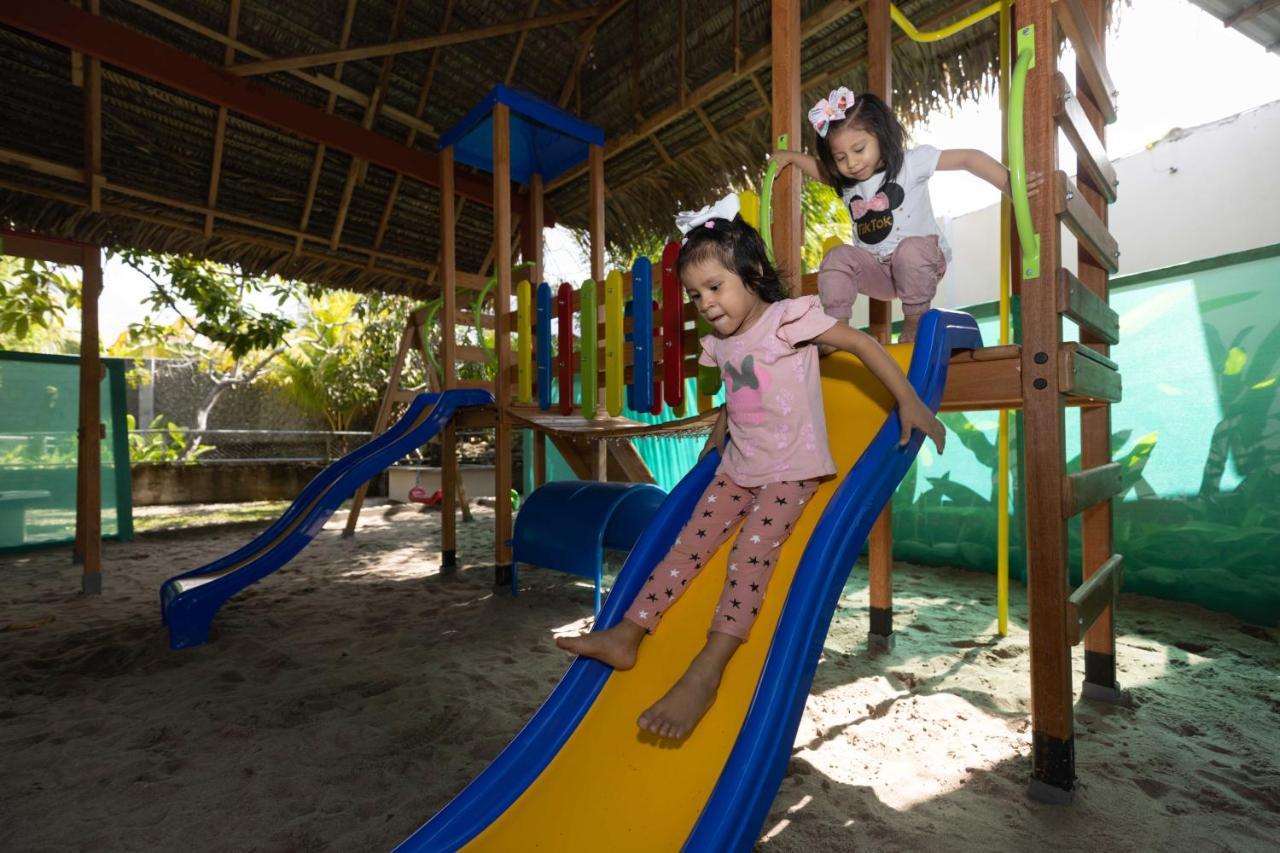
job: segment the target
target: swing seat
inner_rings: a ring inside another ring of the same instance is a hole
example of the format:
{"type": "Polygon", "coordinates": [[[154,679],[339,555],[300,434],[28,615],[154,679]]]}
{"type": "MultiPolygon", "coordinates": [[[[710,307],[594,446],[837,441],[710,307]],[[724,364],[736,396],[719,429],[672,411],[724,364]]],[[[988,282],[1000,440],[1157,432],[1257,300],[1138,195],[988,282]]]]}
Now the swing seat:
{"type": "Polygon", "coordinates": [[[570,480],[549,482],[535,490],[525,499],[515,520],[514,537],[511,543],[513,564],[522,562],[564,572],[591,580],[595,583],[594,612],[598,617],[602,602],[603,557],[605,551],[629,552],[666,496],[662,489],[648,484],[570,480]]]}

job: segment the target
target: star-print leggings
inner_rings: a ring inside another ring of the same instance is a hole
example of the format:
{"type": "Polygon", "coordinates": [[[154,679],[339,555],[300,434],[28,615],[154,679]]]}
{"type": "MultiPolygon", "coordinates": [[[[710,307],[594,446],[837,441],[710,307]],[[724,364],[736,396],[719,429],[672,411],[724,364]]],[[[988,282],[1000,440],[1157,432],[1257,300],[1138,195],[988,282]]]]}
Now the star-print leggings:
{"type": "Polygon", "coordinates": [[[717,473],[667,555],[657,566],[624,617],[653,633],[661,618],[699,574],[706,562],[732,533],[740,520],[743,524],[729,555],[727,578],[710,630],[735,636],[745,641],[758,613],[778,555],[795,522],[819,486],[820,480],[784,481],[751,488],[740,486],[721,473],[717,473]]]}

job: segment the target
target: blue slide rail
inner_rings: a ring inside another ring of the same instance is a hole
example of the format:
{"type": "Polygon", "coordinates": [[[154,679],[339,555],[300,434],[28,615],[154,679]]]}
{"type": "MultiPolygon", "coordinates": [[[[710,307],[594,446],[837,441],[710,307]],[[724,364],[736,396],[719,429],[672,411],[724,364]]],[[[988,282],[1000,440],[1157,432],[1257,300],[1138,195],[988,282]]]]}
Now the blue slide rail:
{"type": "MultiPolygon", "coordinates": [[[[751,850],[781,781],[820,654],[839,595],[876,518],[917,455],[924,437],[917,430],[906,447],[898,447],[901,429],[896,407],[832,496],[807,545],[785,603],[751,708],[721,777],[683,849],[688,850],[751,850]]],[[[395,853],[455,850],[469,842],[519,798],[570,737],[614,670],[599,661],[578,657],[542,707],[501,754],[450,803],[395,849],[395,853]]],[[[627,560],[596,624],[600,629],[616,626],[654,567],[666,554],[719,466],[719,454],[713,451],[697,464],[669,494],[627,560]]],[[[931,410],[940,406],[951,351],[982,347],[976,322],[967,314],[935,309],[923,315],[907,379],[931,410]]]]}
{"type": "Polygon", "coordinates": [[[169,628],[171,649],[187,648],[207,642],[210,623],[226,600],[251,584],[282,567],[309,543],[341,504],[350,497],[359,486],[428,441],[463,407],[493,405],[493,395],[482,389],[457,389],[438,394],[419,394],[399,420],[385,432],[323,469],[304,489],[278,520],[245,546],[200,568],[167,579],[160,588],[161,619],[169,628]]]}

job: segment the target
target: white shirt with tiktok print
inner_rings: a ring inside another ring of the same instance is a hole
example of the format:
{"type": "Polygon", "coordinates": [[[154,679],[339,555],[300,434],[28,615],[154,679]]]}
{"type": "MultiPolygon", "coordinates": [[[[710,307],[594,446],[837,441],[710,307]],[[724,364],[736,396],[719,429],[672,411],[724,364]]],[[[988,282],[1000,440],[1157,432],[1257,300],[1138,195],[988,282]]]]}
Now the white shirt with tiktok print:
{"type": "Polygon", "coordinates": [[[736,336],[722,337],[711,334],[702,337],[699,365],[720,367],[725,388],[729,441],[719,470],[740,486],[750,488],[777,482],[807,480],[830,476],[837,472],[829,447],[820,384],[817,346],[808,343],[837,323],[823,312],[817,296],[807,296],[770,303],[761,317],[749,328],[736,336]]]}
{"type": "Polygon", "coordinates": [[[937,225],[927,184],[936,169],[941,151],[934,146],[923,145],[906,150],[901,168],[893,180],[884,185],[885,173],[881,170],[868,179],[842,190],[842,200],[848,209],[853,222],[854,244],[865,248],[881,258],[889,257],[904,238],[915,236],[936,236],[944,257],[949,264],[952,257],[951,249],[937,225]]]}

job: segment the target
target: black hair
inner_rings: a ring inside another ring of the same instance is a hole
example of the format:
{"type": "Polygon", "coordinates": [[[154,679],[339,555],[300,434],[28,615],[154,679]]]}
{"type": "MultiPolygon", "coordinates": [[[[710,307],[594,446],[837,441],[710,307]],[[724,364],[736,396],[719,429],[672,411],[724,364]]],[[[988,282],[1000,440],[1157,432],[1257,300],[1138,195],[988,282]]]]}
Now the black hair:
{"type": "Polygon", "coordinates": [[[790,298],[791,294],[770,260],[762,238],[758,231],[738,216],[731,220],[719,218],[710,220],[708,224],[698,224],[689,231],[680,251],[677,262],[677,275],[682,278],[687,267],[711,258],[738,275],[746,287],[766,302],[773,303],[790,298]]]}
{"type": "Polygon", "coordinates": [[[879,97],[870,93],[863,93],[855,96],[854,106],[843,119],[830,121],[826,135],[817,136],[816,149],[829,185],[839,193],[857,183],[841,175],[834,160],[829,141],[831,134],[841,127],[850,126],[864,131],[877,139],[885,174],[881,188],[895,179],[903,164],[905,141],[905,130],[889,106],[879,97]]]}

